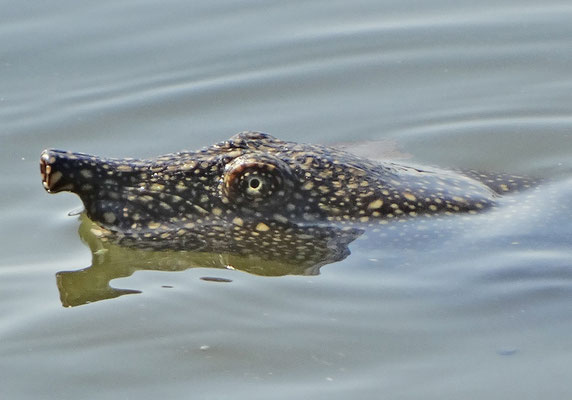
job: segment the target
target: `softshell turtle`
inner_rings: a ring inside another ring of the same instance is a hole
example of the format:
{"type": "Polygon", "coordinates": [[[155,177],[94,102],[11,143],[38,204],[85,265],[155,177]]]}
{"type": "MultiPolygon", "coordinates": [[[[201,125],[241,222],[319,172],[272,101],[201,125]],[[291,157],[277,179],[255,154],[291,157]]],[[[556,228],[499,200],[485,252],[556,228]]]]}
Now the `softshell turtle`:
{"type": "MultiPolygon", "coordinates": [[[[392,221],[414,218],[427,218],[458,213],[476,213],[493,207],[501,194],[529,187],[532,183],[524,178],[505,174],[493,175],[470,171],[463,173],[442,169],[413,167],[391,162],[372,161],[332,147],[282,141],[263,132],[242,132],[225,141],[195,152],[179,152],[147,160],[102,158],[90,155],[57,150],[44,150],[40,162],[43,186],[50,193],[65,191],[76,193],[83,202],[87,216],[98,226],[91,231],[103,240],[110,240],[121,245],[143,248],[217,251],[222,250],[242,254],[253,252],[278,257],[294,257],[304,259],[318,252],[320,257],[336,248],[343,248],[360,234],[364,226],[386,224],[392,221]]],[[[342,250],[335,254],[336,259],[344,258],[348,251],[342,250]]]]}

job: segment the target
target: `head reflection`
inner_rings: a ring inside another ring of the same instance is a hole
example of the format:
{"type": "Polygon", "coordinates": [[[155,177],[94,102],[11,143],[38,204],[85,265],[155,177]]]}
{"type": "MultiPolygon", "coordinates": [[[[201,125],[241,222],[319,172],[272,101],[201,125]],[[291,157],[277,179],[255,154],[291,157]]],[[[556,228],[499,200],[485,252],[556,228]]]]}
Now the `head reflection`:
{"type": "Polygon", "coordinates": [[[55,275],[63,307],[71,307],[140,292],[139,290],[114,288],[110,285],[111,280],[130,276],[135,272],[141,270],[172,271],[181,271],[191,268],[204,268],[235,269],[262,276],[305,275],[317,275],[321,266],[343,260],[349,255],[348,245],[362,234],[363,230],[355,228],[316,227],[276,230],[272,232],[273,237],[287,236],[290,246],[281,248],[279,253],[275,249],[262,246],[241,247],[241,251],[223,246],[216,248],[203,248],[199,250],[181,250],[180,243],[166,241],[164,246],[157,250],[157,242],[147,243],[142,239],[131,246],[121,245],[108,238],[102,238],[98,233],[98,225],[94,224],[86,215],[81,214],[79,233],[81,240],[88,245],[92,254],[91,267],[73,271],[60,271],[55,275]],[[301,248],[314,250],[310,253],[303,252],[304,258],[297,257],[301,248]]]}

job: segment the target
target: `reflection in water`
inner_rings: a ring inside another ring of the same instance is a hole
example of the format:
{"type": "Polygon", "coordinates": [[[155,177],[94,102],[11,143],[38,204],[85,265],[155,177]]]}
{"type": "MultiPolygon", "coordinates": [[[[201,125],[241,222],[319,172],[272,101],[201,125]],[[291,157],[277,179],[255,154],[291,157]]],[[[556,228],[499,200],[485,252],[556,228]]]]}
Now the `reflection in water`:
{"type": "MultiPolygon", "coordinates": [[[[349,255],[348,245],[364,232],[359,229],[342,229],[331,226],[322,228],[312,226],[312,235],[306,235],[302,229],[297,233],[306,244],[314,249],[313,253],[301,259],[294,257],[286,257],[281,253],[266,252],[262,255],[257,254],[257,249],[253,247],[249,253],[239,254],[210,252],[163,250],[159,251],[146,249],[143,241],[136,248],[124,247],[99,238],[96,234],[98,227],[84,214],[80,214],[79,236],[90,248],[92,255],[92,265],[84,269],[73,271],[60,271],[56,276],[61,301],[64,308],[141,292],[137,290],[112,288],[110,281],[117,278],[127,277],[139,270],[178,271],[199,267],[230,269],[236,269],[263,276],[302,275],[317,275],[321,266],[342,260],[349,255]]],[[[290,255],[294,255],[297,249],[293,246],[290,250],[290,255]]],[[[217,278],[205,278],[211,280],[217,278]]]]}

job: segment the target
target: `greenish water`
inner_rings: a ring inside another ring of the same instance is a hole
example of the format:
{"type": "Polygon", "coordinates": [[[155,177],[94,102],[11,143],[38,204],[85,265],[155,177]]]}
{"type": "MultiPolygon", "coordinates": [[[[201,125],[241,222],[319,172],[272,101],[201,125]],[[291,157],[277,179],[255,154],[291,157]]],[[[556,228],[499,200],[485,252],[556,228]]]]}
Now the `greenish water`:
{"type": "Polygon", "coordinates": [[[275,398],[344,399],[353,396],[369,399],[507,399],[568,398],[572,393],[572,308],[572,51],[572,6],[566,2],[499,1],[471,2],[313,1],[173,2],[120,1],[32,3],[8,1],[0,5],[0,140],[3,193],[0,197],[1,257],[0,262],[0,397],[9,399],[126,398],[275,398]],[[398,241],[405,231],[399,227],[385,232],[386,240],[363,237],[350,245],[351,255],[343,261],[322,267],[320,275],[268,277],[226,269],[192,268],[178,271],[138,270],[111,281],[112,287],[141,292],[69,308],[62,307],[56,273],[83,269],[92,263],[91,250],[78,238],[79,218],[66,215],[82,204],[72,195],[48,196],[41,187],[38,160],[42,148],[53,147],[117,157],[145,157],[208,145],[246,129],[265,131],[287,140],[328,144],[344,143],[375,158],[398,152],[413,163],[520,173],[552,178],[530,194],[511,197],[499,210],[453,223],[444,239],[435,236],[423,241],[398,241]]]}

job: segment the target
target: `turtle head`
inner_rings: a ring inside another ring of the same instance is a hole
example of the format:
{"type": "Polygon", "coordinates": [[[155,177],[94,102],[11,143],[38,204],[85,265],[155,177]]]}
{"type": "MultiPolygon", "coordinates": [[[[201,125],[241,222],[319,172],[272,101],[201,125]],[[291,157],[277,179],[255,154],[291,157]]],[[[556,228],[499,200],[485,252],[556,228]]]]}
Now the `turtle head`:
{"type": "Polygon", "coordinates": [[[347,244],[362,232],[350,229],[343,231],[327,226],[318,226],[324,211],[316,205],[324,194],[318,190],[314,196],[307,189],[318,185],[305,183],[315,175],[306,170],[310,165],[298,166],[299,157],[305,158],[306,152],[292,144],[259,132],[245,132],[198,151],[173,153],[148,160],[122,159],[106,159],[85,154],[53,150],[45,150],[40,157],[40,167],[44,188],[51,193],[66,191],[77,194],[83,202],[87,216],[100,227],[91,231],[97,235],[123,245],[158,249],[221,250],[244,254],[254,251],[274,257],[340,259],[348,255],[347,244]],[[298,158],[291,157],[298,151],[298,158]]]}
{"type": "Polygon", "coordinates": [[[138,234],[169,239],[174,235],[184,236],[188,230],[210,229],[215,236],[217,230],[227,230],[234,225],[240,227],[252,226],[264,229],[271,223],[288,223],[283,215],[275,216],[286,210],[297,184],[292,168],[285,161],[266,151],[266,146],[278,147],[284,142],[262,133],[249,132],[236,135],[228,140],[194,152],[182,152],[169,154],[148,160],[102,158],[82,153],[75,153],[58,150],[45,150],[40,157],[40,167],[43,186],[50,194],[65,191],[77,194],[83,202],[88,217],[105,229],[134,236],[138,234]]]}

